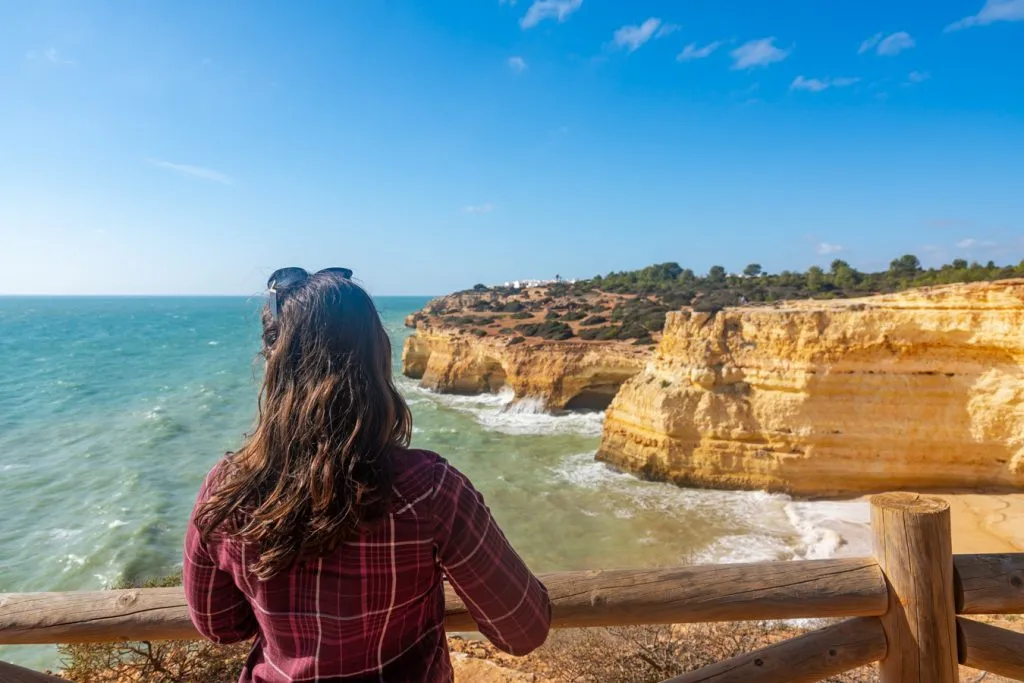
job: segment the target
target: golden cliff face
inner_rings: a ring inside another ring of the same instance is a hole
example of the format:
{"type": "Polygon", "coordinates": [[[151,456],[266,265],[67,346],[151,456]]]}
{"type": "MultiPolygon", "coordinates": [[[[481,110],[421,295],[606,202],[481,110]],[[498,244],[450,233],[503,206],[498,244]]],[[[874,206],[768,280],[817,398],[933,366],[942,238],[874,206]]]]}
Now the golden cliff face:
{"type": "Polygon", "coordinates": [[[626,470],[686,485],[783,491],[803,495],[827,495],[910,488],[1024,487],[1024,279],[916,290],[901,294],[834,302],[801,302],[771,307],[726,309],[713,315],[683,311],[669,314],[660,346],[642,372],[625,383],[609,407],[598,457],[626,470]]]}
{"type": "Polygon", "coordinates": [[[407,338],[403,351],[403,375],[420,380],[423,387],[444,393],[474,394],[510,387],[518,398],[533,397],[542,399],[548,409],[604,409],[623,383],[642,369],[650,350],[621,343],[569,341],[542,341],[509,345],[507,336],[480,337],[450,329],[437,329],[421,323],[413,336],[407,338]]]}

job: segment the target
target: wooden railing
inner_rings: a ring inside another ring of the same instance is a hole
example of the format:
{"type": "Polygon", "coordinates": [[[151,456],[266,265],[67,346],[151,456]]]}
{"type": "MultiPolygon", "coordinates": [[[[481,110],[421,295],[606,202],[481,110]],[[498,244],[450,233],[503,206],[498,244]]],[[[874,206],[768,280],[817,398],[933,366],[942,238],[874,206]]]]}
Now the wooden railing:
{"type": "MultiPolygon", "coordinates": [[[[815,681],[878,661],[882,683],[949,683],[958,680],[958,664],[1024,680],[1024,634],[977,622],[964,615],[993,614],[1024,614],[1024,554],[952,556],[949,507],[944,501],[910,494],[884,494],[871,499],[875,558],[713,565],[666,569],[570,572],[541,575],[553,602],[555,628],[808,618],[846,618],[825,628],[672,679],[672,683],[695,683],[699,681],[761,683],[815,681]]],[[[43,644],[200,638],[192,625],[181,588],[85,592],[0,594],[0,644],[43,644]]],[[[450,631],[473,631],[476,627],[460,598],[447,589],[445,627],[450,631]]],[[[23,683],[58,679],[0,663],[0,682],[23,683]]]]}

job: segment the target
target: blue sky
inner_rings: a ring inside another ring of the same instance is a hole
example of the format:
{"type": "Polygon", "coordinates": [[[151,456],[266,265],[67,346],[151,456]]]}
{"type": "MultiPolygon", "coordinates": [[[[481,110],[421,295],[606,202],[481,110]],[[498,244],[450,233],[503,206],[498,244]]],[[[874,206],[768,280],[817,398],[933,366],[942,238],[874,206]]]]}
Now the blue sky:
{"type": "Polygon", "coordinates": [[[1024,0],[937,0],[933,2],[704,0],[487,0],[323,2],[0,2],[0,293],[257,293],[277,265],[350,266],[374,294],[429,294],[515,278],[589,275],[671,260],[702,272],[715,263],[736,271],[754,260],[773,272],[843,258],[862,269],[883,268],[893,256],[912,251],[928,264],[959,257],[1017,263],[1024,253],[1024,0]]]}

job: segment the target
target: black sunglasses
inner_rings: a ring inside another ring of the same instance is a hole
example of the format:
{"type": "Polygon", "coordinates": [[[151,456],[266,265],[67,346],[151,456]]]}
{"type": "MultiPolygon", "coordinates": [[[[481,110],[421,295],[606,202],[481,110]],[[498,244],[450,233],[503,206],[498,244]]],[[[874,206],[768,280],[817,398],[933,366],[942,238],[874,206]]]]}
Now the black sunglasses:
{"type": "MultiPolygon", "coordinates": [[[[268,279],[267,286],[269,293],[269,306],[272,317],[276,320],[280,312],[278,295],[301,284],[310,277],[308,271],[299,267],[286,267],[274,271],[268,279]]],[[[325,273],[332,273],[340,275],[343,279],[351,279],[353,273],[352,269],[341,267],[332,267],[317,271],[314,275],[325,273]]]]}

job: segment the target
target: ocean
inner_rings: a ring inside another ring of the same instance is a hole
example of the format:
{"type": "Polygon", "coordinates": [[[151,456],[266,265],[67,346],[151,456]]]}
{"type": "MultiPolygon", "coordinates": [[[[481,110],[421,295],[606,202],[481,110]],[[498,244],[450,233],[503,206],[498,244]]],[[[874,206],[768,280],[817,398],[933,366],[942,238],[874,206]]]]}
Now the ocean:
{"type": "MultiPolygon", "coordinates": [[[[119,581],[166,575],[179,569],[183,531],[201,480],[220,456],[239,445],[255,414],[259,375],[259,298],[0,298],[0,578],[0,592],[98,589],[119,581]]],[[[535,400],[512,403],[508,393],[463,398],[433,394],[400,375],[404,317],[428,301],[418,297],[382,297],[375,300],[393,343],[396,380],[414,415],[414,446],[438,451],[468,475],[484,495],[513,544],[536,571],[662,566],[699,562],[724,562],[869,554],[868,509],[864,502],[802,502],[764,493],[696,490],[642,481],[593,461],[603,420],[601,413],[545,414],[535,400]]],[[[53,647],[0,648],[0,659],[39,667],[55,665],[53,647]]]]}

